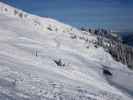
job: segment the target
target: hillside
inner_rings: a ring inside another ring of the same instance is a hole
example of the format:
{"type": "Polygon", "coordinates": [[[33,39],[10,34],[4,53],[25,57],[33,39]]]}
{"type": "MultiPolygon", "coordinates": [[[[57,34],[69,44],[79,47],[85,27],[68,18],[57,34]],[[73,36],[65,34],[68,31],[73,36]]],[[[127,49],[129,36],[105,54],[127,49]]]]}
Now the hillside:
{"type": "Polygon", "coordinates": [[[50,18],[44,18],[34,15],[32,15],[23,11],[0,2],[0,65],[0,100],[132,100],[133,98],[133,72],[125,65],[113,59],[113,57],[101,46],[96,46],[98,41],[97,37],[88,32],[79,30],[73,27],[60,22],[50,18]]]}
{"type": "Polygon", "coordinates": [[[128,68],[133,69],[133,47],[128,44],[130,41],[131,39],[132,41],[132,34],[126,34],[124,35],[123,33],[123,35],[119,33],[109,31],[105,29],[94,29],[82,27],[81,30],[88,32],[90,32],[93,36],[94,34],[96,38],[97,36],[97,39],[96,43],[95,43],[97,47],[101,46],[102,47],[117,61],[122,63],[126,65],[127,65],[128,68]]]}

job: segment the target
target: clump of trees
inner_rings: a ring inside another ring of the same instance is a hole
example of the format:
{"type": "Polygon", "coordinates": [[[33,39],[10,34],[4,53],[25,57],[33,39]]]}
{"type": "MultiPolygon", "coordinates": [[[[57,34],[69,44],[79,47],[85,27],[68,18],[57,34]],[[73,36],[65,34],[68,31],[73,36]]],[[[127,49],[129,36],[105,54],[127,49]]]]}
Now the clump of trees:
{"type": "Polygon", "coordinates": [[[109,30],[101,28],[102,29],[98,28],[100,29],[94,29],[83,27],[79,28],[83,31],[86,31],[95,35],[107,38],[118,42],[122,42],[122,40],[121,36],[117,35],[119,34],[113,33],[109,30]]]}
{"type": "Polygon", "coordinates": [[[116,34],[117,35],[114,35],[111,33],[112,32],[105,29],[93,29],[82,27],[81,30],[84,31],[89,32],[97,36],[97,39],[96,46],[102,46],[106,51],[110,53],[113,58],[117,61],[127,65],[129,67],[127,68],[133,69],[133,48],[129,46],[122,43],[122,40],[120,36],[116,34]]]}
{"type": "Polygon", "coordinates": [[[70,36],[72,39],[76,39],[78,37],[76,35],[72,35],[70,36]]]}
{"type": "Polygon", "coordinates": [[[23,18],[25,15],[21,12],[16,11],[18,10],[14,10],[14,15],[17,15],[21,18],[23,18]]]}

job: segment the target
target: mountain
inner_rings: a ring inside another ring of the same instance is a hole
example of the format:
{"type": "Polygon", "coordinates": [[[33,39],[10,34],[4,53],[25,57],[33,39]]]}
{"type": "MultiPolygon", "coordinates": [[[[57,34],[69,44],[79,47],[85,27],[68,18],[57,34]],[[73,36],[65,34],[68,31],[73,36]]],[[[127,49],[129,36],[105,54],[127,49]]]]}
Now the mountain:
{"type": "Polygon", "coordinates": [[[133,72],[128,68],[126,64],[123,64],[114,59],[110,53],[102,46],[96,44],[100,42],[99,41],[96,35],[89,33],[91,32],[83,31],[55,20],[47,17],[41,17],[27,13],[23,11],[0,2],[0,100],[133,100],[133,72]]]}
{"type": "Polygon", "coordinates": [[[128,33],[130,32],[125,32],[125,34],[122,34],[123,42],[125,44],[129,44],[127,45],[133,46],[133,32],[128,33]]]}

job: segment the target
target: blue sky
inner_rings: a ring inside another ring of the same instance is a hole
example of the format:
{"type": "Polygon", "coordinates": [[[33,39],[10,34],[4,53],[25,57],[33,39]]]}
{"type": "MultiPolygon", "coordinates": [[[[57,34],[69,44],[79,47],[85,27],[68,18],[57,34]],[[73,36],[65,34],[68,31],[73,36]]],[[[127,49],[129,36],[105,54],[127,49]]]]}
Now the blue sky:
{"type": "Polygon", "coordinates": [[[42,16],[48,16],[52,18],[54,18],[68,24],[78,27],[84,26],[88,26],[94,28],[104,28],[111,29],[115,31],[133,31],[133,0],[0,0],[16,7],[24,10],[28,12],[42,16]]]}

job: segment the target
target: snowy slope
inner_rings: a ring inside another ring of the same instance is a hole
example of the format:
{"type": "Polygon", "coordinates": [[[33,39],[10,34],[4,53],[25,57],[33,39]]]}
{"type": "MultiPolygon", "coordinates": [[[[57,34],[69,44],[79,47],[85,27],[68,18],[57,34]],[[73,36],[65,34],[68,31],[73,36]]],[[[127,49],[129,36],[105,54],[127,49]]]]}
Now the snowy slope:
{"type": "Polygon", "coordinates": [[[124,65],[120,63],[115,61],[102,47],[95,47],[96,37],[87,32],[82,32],[77,29],[70,26],[62,23],[50,18],[44,18],[29,14],[0,2],[0,100],[132,100],[133,98],[133,73],[124,65]],[[113,75],[110,75],[103,73],[106,69],[113,75]]]}

